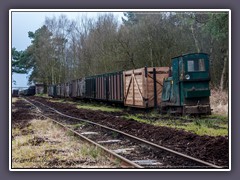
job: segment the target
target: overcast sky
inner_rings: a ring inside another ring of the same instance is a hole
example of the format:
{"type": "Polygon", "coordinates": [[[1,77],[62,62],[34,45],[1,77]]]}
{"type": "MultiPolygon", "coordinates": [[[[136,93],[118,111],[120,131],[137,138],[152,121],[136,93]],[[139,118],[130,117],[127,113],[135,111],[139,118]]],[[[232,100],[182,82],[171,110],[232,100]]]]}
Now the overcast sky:
{"type": "MultiPolygon", "coordinates": [[[[88,17],[95,17],[99,14],[104,13],[108,13],[106,12],[12,12],[12,47],[15,47],[18,51],[21,50],[25,50],[31,43],[30,37],[29,39],[28,36],[28,32],[30,31],[34,32],[38,29],[44,24],[45,18],[46,17],[51,17],[56,16],[56,17],[62,14],[64,14],[70,19],[75,19],[82,16],[87,14],[88,17]]],[[[29,74],[18,74],[14,73],[12,77],[12,79],[16,81],[16,85],[12,85],[12,87],[27,87],[28,78],[29,74]]],[[[118,17],[119,21],[121,21],[121,16],[123,16],[123,12],[115,12],[115,13],[118,17]]]]}

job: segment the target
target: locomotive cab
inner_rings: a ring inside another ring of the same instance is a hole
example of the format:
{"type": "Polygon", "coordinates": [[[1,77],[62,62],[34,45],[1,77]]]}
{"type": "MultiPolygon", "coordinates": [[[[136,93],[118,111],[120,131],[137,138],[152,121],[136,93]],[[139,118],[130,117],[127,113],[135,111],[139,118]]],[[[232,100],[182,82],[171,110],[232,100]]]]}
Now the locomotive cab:
{"type": "Polygon", "coordinates": [[[171,76],[165,79],[163,84],[162,99],[161,106],[161,110],[164,114],[164,112],[184,114],[211,114],[210,101],[209,102],[210,91],[209,84],[210,80],[209,65],[209,58],[207,54],[201,53],[195,53],[191,54],[183,55],[178,57],[172,58],[171,76]]]}

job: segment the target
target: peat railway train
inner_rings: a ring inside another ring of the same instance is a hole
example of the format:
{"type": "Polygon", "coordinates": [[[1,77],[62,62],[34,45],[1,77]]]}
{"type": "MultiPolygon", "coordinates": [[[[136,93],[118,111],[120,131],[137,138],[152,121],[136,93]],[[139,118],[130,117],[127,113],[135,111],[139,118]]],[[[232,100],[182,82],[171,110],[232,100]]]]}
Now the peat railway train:
{"type": "Polygon", "coordinates": [[[172,58],[172,64],[171,68],[167,67],[146,67],[132,70],[109,73],[76,79],[66,83],[51,85],[48,88],[48,95],[52,97],[65,98],[74,98],[100,100],[101,101],[122,103],[126,106],[141,108],[153,108],[151,107],[159,108],[161,113],[182,114],[211,114],[210,102],[209,98],[210,94],[209,81],[210,83],[209,62],[209,58],[207,54],[203,53],[193,53],[172,58]]]}

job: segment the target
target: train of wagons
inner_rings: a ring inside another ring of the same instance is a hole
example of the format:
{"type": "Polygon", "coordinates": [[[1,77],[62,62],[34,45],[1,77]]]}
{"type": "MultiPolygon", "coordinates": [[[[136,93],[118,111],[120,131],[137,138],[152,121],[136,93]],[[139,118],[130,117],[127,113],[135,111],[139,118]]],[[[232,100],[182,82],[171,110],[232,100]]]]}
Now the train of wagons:
{"type": "Polygon", "coordinates": [[[180,114],[204,114],[208,115],[211,114],[210,99],[210,89],[209,84],[210,80],[209,61],[209,56],[204,53],[191,53],[172,58],[172,63],[171,67],[145,67],[131,70],[108,73],[76,79],[65,83],[57,84],[48,86],[48,95],[54,98],[70,98],[89,99],[117,103],[121,103],[125,106],[140,108],[159,108],[161,113],[180,114]]]}
{"type": "Polygon", "coordinates": [[[18,97],[19,95],[28,96],[32,96],[36,94],[36,87],[33,85],[28,88],[23,90],[14,89],[12,93],[13,98],[14,97],[18,97]]]}

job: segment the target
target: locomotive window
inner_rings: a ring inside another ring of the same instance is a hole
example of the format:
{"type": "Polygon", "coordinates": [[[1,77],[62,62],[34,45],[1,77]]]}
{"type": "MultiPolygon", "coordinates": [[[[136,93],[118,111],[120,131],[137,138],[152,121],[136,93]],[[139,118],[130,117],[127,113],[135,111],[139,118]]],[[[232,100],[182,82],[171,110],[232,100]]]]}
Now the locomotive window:
{"type": "Polygon", "coordinates": [[[189,60],[188,63],[188,72],[193,72],[194,70],[194,61],[193,60],[189,60]]]}
{"type": "Polygon", "coordinates": [[[198,61],[199,67],[199,71],[205,71],[205,65],[204,61],[205,63],[204,59],[199,59],[198,61]]]}
{"type": "Polygon", "coordinates": [[[199,59],[195,60],[188,60],[187,63],[188,72],[194,72],[205,71],[205,64],[204,59],[199,59]]]}

